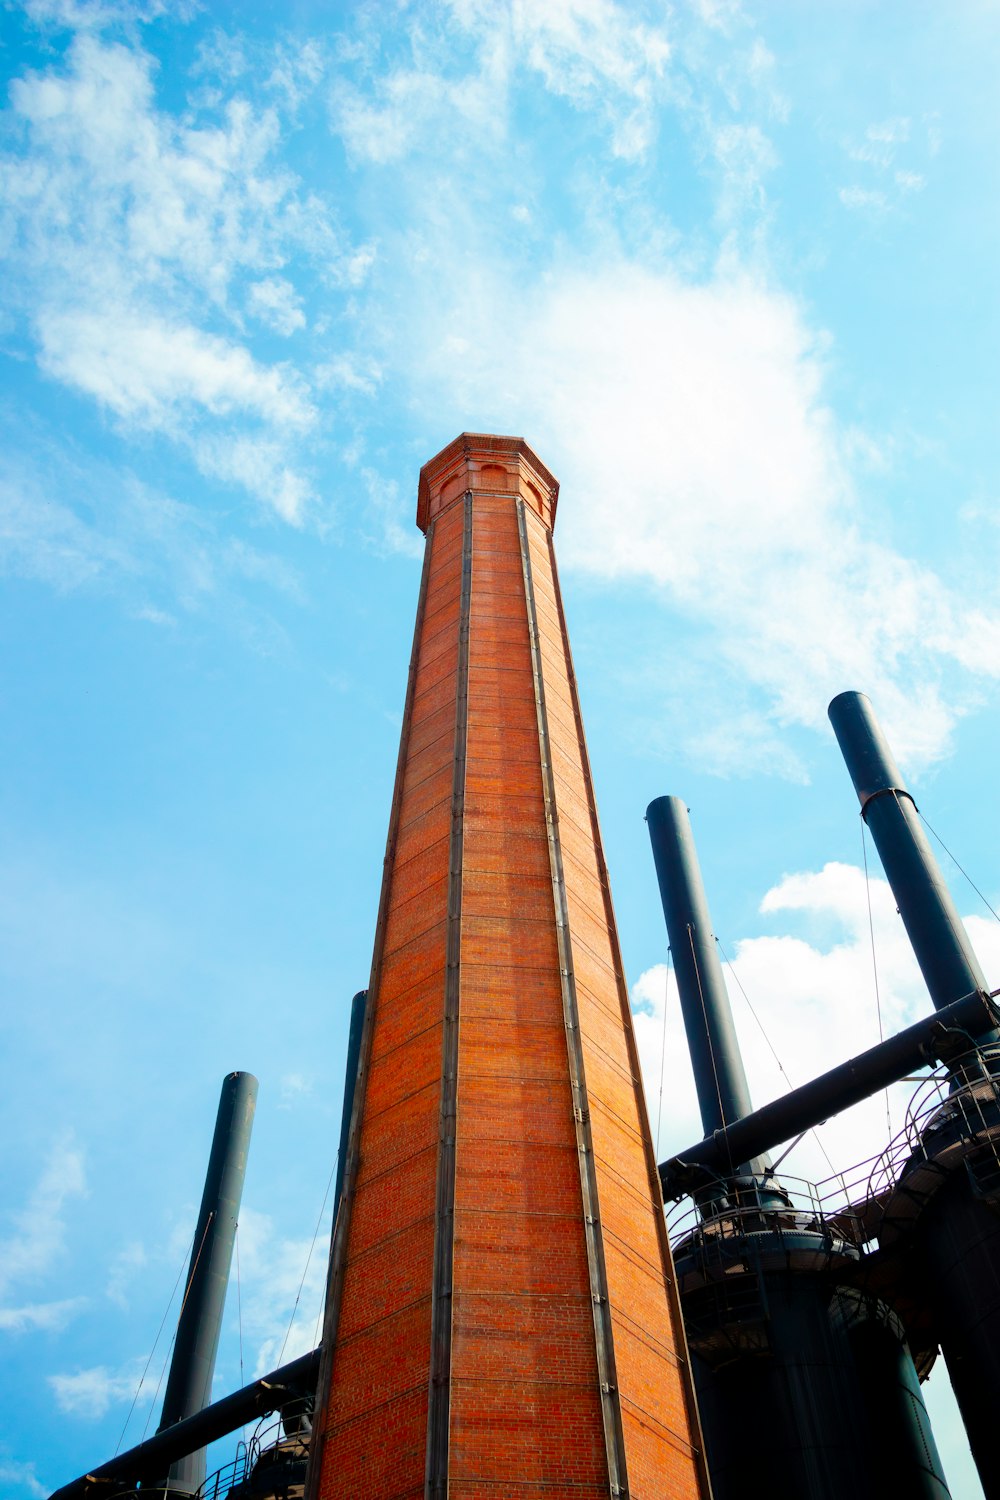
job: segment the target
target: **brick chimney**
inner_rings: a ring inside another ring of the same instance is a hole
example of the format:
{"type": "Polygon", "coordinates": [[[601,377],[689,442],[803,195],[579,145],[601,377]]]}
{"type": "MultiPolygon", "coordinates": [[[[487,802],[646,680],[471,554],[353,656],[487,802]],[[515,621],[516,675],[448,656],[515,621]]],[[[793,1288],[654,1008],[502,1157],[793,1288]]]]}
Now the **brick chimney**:
{"type": "Polygon", "coordinates": [[[426,542],[344,1190],[332,1249],[314,1453],[308,1492],[316,1500],[474,1500],[702,1497],[709,1493],[630,1014],[552,545],[558,483],[522,439],[463,433],[421,470],[417,519],[426,542]]]}

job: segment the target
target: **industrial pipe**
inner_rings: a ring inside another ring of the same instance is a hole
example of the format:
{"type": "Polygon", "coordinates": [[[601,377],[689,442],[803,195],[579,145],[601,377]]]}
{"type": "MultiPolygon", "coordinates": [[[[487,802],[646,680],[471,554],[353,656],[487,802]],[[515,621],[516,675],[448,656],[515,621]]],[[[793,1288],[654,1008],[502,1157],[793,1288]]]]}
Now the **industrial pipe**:
{"type": "Polygon", "coordinates": [[[52,1493],[50,1500],[84,1500],[96,1492],[107,1494],[112,1482],[121,1487],[154,1481],[166,1465],[237,1430],[255,1417],[262,1417],[303,1396],[311,1394],[315,1388],[321,1350],[317,1348],[246,1386],[90,1471],[52,1493]]]}
{"type": "MultiPolygon", "coordinates": [[[[721,1135],[727,1146],[732,1138],[725,1129],[752,1112],[749,1089],[733,1022],[730,1003],[718,955],[687,809],[679,797],[663,796],[649,803],[646,816],[677,983],[705,1136],[721,1135]]],[[[728,1159],[728,1172],[743,1175],[770,1171],[770,1162],[765,1158],[751,1160],[746,1156],[734,1155],[728,1159]]]]}
{"type": "Polygon", "coordinates": [[[764,1106],[658,1165],[665,1199],[678,1198],[702,1184],[709,1175],[722,1176],[731,1171],[730,1161],[756,1156],[794,1138],[929,1063],[968,1051],[974,1041],[993,1031],[999,1017],[989,998],[976,990],[806,1084],[764,1106]]]}
{"type": "Polygon", "coordinates": [[[364,990],[355,994],[352,1000],[346,1063],[341,1127],[333,1203],[334,1221],[338,1212],[344,1179],[348,1143],[360,1054],[367,994],[364,990]]]}
{"type": "Polygon", "coordinates": [[[649,803],[646,817],[693,1068],[702,1122],[707,1136],[752,1112],[752,1102],[735,1032],[730,1004],[716,947],[687,809],[679,797],[663,796],[649,803]]]}
{"type": "MultiPolygon", "coordinates": [[[[258,1088],[257,1079],[249,1073],[234,1072],[224,1079],[211,1150],[161,1416],[159,1433],[193,1416],[209,1404],[235,1238],[258,1088]]],[[[183,1457],[172,1467],[165,1488],[178,1493],[194,1494],[205,1480],[205,1451],[200,1449],[183,1457]]]]}
{"type": "Polygon", "coordinates": [[[861,805],[861,813],[873,837],[900,914],[934,1005],[940,1009],[975,990],[986,993],[987,984],[927,839],[914,800],[905,785],[867,697],[859,692],[844,692],[833,699],[827,710],[861,805]]]}

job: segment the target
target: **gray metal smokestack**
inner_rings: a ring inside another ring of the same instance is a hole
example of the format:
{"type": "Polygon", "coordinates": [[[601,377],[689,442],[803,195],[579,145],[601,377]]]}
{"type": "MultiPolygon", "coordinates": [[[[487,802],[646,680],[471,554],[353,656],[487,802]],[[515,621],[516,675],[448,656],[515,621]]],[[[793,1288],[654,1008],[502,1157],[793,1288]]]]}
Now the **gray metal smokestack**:
{"type": "MultiPolygon", "coordinates": [[[[752,1102],[734,1027],[729,999],[719,960],[687,809],[680,798],[665,795],[649,803],[646,816],[694,1074],[703,1128],[707,1137],[751,1113],[752,1102]]],[[[763,1156],[740,1171],[766,1171],[771,1164],[763,1156]]]]}
{"type": "MultiPolygon", "coordinates": [[[[214,1370],[229,1277],[258,1087],[257,1079],[249,1073],[234,1072],[224,1079],[211,1150],[164,1400],[159,1432],[196,1414],[210,1403],[214,1370]]],[[[206,1477],[205,1449],[201,1449],[173,1464],[166,1487],[178,1493],[195,1493],[206,1477]]]]}
{"type": "Polygon", "coordinates": [[[861,804],[862,815],[870,830],[911,943],[935,1007],[940,1009],[975,991],[986,993],[987,984],[927,839],[914,801],[906,787],[866,695],[857,692],[844,692],[831,701],[828,713],[861,804]]]}

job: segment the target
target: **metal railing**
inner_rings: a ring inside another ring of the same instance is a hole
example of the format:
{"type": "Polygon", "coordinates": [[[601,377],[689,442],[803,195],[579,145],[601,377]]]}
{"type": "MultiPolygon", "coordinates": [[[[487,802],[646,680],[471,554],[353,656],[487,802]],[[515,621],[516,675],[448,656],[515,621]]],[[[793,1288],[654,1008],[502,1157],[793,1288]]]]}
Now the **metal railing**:
{"type": "MultiPolygon", "coordinates": [[[[292,1462],[308,1457],[313,1399],[305,1398],[300,1401],[288,1404],[281,1413],[273,1413],[261,1419],[250,1436],[240,1438],[235,1458],[209,1476],[198,1492],[198,1500],[224,1500],[233,1492],[261,1477],[261,1470],[266,1465],[274,1469],[275,1493],[292,1500],[301,1494],[301,1482],[282,1483],[280,1479],[280,1461],[292,1462]]],[[[258,1487],[258,1493],[265,1494],[266,1490],[258,1487]]]]}
{"type": "Polygon", "coordinates": [[[861,1244],[860,1211],[854,1204],[868,1183],[867,1164],[818,1184],[781,1173],[772,1178],[757,1178],[755,1186],[741,1184],[734,1192],[721,1184],[717,1195],[708,1189],[674,1206],[667,1216],[668,1233],[674,1246],[697,1231],[702,1239],[725,1239],[750,1233],[801,1234],[805,1232],[827,1234],[861,1244]]]}
{"type": "Polygon", "coordinates": [[[918,1166],[925,1165],[928,1184],[939,1182],[962,1159],[977,1151],[975,1172],[981,1191],[1000,1193],[1000,1048],[975,1048],[926,1076],[912,1094],[903,1126],[880,1153],[816,1183],[778,1173],[772,1179],[758,1178],[756,1191],[748,1184],[731,1192],[723,1181],[675,1204],[667,1213],[668,1234],[674,1248],[697,1232],[701,1241],[724,1240],[756,1232],[770,1232],[778,1235],[811,1231],[831,1234],[856,1246],[863,1253],[871,1251],[904,1173],[911,1178],[918,1166]]]}

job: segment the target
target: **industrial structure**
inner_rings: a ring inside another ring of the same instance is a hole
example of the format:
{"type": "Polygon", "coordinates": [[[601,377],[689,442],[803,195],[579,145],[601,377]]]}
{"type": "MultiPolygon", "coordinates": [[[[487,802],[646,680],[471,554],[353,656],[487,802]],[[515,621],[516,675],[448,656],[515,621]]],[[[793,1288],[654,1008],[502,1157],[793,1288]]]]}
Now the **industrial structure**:
{"type": "Polygon", "coordinates": [[[552,548],[558,486],[521,440],[464,435],[421,471],[418,522],[427,540],[342,1200],[332,1252],[311,1495],[528,1496],[547,1485],[583,1496],[707,1494],[680,1319],[552,548]]]}
{"type": "Polygon", "coordinates": [[[1000,1500],[990,1421],[1000,1389],[1000,1050],[995,1005],[867,699],[852,692],[833,700],[831,718],[935,1008],[933,1015],[755,1112],[752,1107],[684,803],[658,797],[646,812],[705,1135],[656,1167],[552,546],[559,485],[522,439],[464,433],[421,470],[417,521],[427,538],[369,982],[353,1001],[322,1346],[218,1402],[210,1387],[257,1083],[242,1073],[225,1082],[159,1433],[57,1491],[53,1500],[119,1495],[395,1500],[549,1499],[718,1500],[773,1490],[793,1500],[950,1496],[918,1385],[943,1350],[988,1500],[1000,1500]],[[927,1065],[935,1066],[903,1130],[850,1202],[788,1178],[769,1153],[832,1114],[927,1065]],[[232,1466],[206,1479],[204,1445],[267,1413],[277,1415],[232,1466]]]}
{"type": "MultiPolygon", "coordinates": [[[[900,1318],[873,1290],[855,1215],[842,1211],[827,1215],[818,1195],[779,1177],[766,1151],[745,1162],[731,1156],[694,1191],[693,1225],[674,1242],[676,1265],[716,1500],[762,1491],[777,1468],[786,1494],[820,1500],[851,1494],[861,1500],[897,1493],[918,1500],[946,1500],[949,1495],[900,1318]],[[767,1444],[754,1440],[766,1428],[767,1444]]],[[[706,1138],[720,1138],[727,1153],[726,1127],[753,1113],[685,805],[675,797],[663,797],[649,805],[647,816],[706,1138]]]]}

